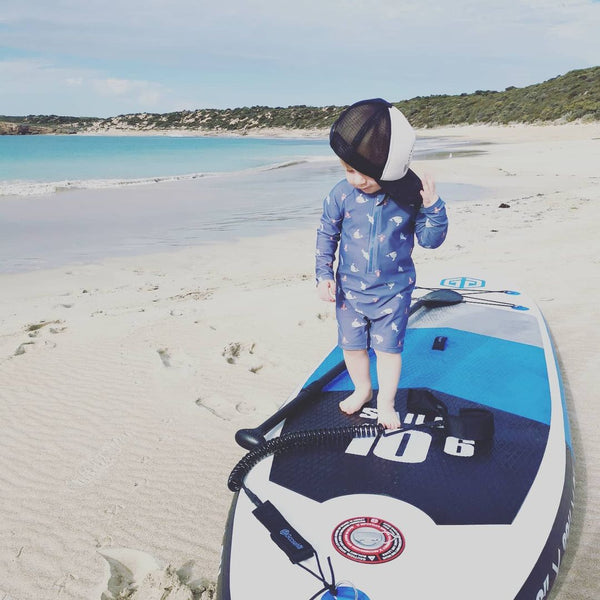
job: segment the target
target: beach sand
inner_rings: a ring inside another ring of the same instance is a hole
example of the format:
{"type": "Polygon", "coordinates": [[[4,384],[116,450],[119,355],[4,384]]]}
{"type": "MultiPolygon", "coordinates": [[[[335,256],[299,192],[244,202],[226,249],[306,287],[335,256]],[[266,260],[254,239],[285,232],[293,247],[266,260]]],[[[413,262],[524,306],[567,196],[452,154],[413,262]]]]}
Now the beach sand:
{"type": "MultiPolygon", "coordinates": [[[[336,341],[333,307],[318,301],[313,286],[314,227],[220,244],[214,243],[162,254],[107,259],[95,264],[0,276],[0,515],[0,598],[8,600],[112,599],[121,588],[122,596],[148,600],[210,598],[218,572],[221,540],[231,496],[225,484],[230,470],[244,452],[232,440],[237,428],[257,425],[288,397],[336,341]],[[119,584],[117,574],[119,562],[131,566],[119,584]],[[108,560],[114,565],[110,586],[108,560]]],[[[600,218],[600,123],[547,126],[461,127],[419,133],[475,140],[477,153],[413,164],[416,172],[430,171],[439,182],[477,184],[492,190],[488,200],[449,204],[451,227],[446,243],[439,249],[414,251],[421,283],[455,275],[478,276],[527,291],[541,306],[554,338],[564,377],[576,458],[577,492],[568,551],[552,596],[555,600],[594,600],[600,597],[600,439],[595,432],[599,418],[594,374],[600,371],[598,339],[600,276],[597,229],[600,218]]]]}

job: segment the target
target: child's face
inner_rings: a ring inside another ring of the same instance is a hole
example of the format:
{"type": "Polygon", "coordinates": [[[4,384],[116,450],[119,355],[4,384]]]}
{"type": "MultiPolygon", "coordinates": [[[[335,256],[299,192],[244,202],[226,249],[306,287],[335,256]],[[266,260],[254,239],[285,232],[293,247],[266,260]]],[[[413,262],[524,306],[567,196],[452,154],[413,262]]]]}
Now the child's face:
{"type": "Polygon", "coordinates": [[[381,188],[377,181],[361,173],[343,161],[340,161],[345,170],[345,175],[348,182],[354,187],[365,193],[370,194],[378,192],[381,188]]]}

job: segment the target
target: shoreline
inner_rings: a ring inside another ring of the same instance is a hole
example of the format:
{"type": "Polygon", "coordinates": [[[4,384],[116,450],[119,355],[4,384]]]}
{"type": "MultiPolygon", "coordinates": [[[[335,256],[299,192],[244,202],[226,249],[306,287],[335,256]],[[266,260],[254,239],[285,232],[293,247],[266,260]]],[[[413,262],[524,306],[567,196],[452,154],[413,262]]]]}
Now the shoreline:
{"type": "MultiPolygon", "coordinates": [[[[329,128],[319,128],[299,129],[287,127],[275,127],[255,128],[243,130],[178,129],[150,129],[120,128],[114,127],[101,129],[91,129],[68,133],[30,134],[32,135],[67,136],[81,136],[100,137],[105,136],[128,137],[134,136],[145,137],[212,137],[294,139],[329,139],[329,128]]],[[[582,130],[600,126],[600,121],[576,120],[568,122],[560,121],[524,123],[516,122],[505,124],[490,124],[482,123],[449,125],[421,128],[415,128],[418,137],[431,137],[445,133],[449,135],[458,133],[459,137],[470,136],[472,131],[493,131],[498,132],[517,129],[535,131],[551,131],[582,130]]]]}
{"type": "Polygon", "coordinates": [[[82,136],[133,136],[148,137],[155,136],[178,137],[209,137],[254,138],[260,139],[265,138],[282,139],[327,139],[329,135],[329,129],[324,129],[260,128],[243,131],[211,130],[174,129],[154,130],[108,128],[101,130],[90,130],[78,132],[73,135],[82,136]]]}
{"type": "MultiPolygon", "coordinates": [[[[249,129],[243,132],[216,130],[183,130],[179,129],[159,130],[121,129],[115,128],[102,130],[79,132],[74,135],[107,136],[156,136],[193,137],[276,138],[303,139],[307,138],[328,139],[329,135],[329,128],[298,129],[278,127],[274,128],[263,128],[249,129]]],[[[517,129],[542,132],[559,131],[584,131],[590,128],[596,127],[600,128],[600,121],[585,121],[577,120],[568,123],[560,122],[521,123],[497,124],[463,124],[426,128],[415,128],[418,137],[434,137],[442,135],[458,135],[462,137],[471,137],[473,132],[494,132],[495,138],[502,137],[499,132],[517,129]]]]}
{"type": "MultiPolygon", "coordinates": [[[[18,600],[55,600],[59,585],[62,600],[95,600],[108,589],[109,569],[101,553],[127,547],[130,558],[143,551],[148,574],[134,600],[175,600],[192,589],[173,573],[186,563],[200,577],[215,582],[218,573],[221,539],[232,497],[225,484],[230,470],[244,452],[233,443],[235,430],[257,424],[273,413],[336,342],[334,310],[316,298],[313,274],[315,223],[279,233],[44,270],[0,276],[0,418],[6,426],[0,455],[7,468],[0,471],[0,509],[7,525],[0,532],[0,591],[18,600]]],[[[569,544],[551,600],[595,598],[600,587],[600,575],[594,565],[600,538],[600,443],[595,432],[600,413],[594,394],[600,358],[590,346],[589,328],[599,322],[600,260],[597,254],[597,224],[600,219],[600,177],[597,170],[600,123],[579,127],[436,130],[481,144],[486,153],[415,162],[415,172],[430,171],[438,181],[484,185],[491,190],[490,198],[449,205],[450,229],[446,242],[437,250],[414,249],[419,284],[444,276],[474,275],[526,290],[539,304],[552,332],[563,376],[576,458],[577,489],[569,544]]],[[[177,185],[180,195],[191,188],[177,185]]]]}
{"type": "Polygon", "coordinates": [[[6,192],[0,188],[0,202],[5,198],[32,197],[51,196],[57,193],[73,191],[113,190],[124,188],[142,186],[152,186],[156,184],[163,184],[194,181],[199,179],[235,177],[262,173],[301,164],[334,162],[335,158],[312,156],[300,159],[274,163],[259,167],[252,167],[235,171],[224,171],[198,172],[175,175],[160,175],[127,179],[85,179],[81,180],[73,179],[43,182],[31,181],[7,184],[7,189],[11,190],[10,185],[14,186],[19,189],[6,192]]]}
{"type": "MultiPolygon", "coordinates": [[[[424,141],[436,138],[449,141],[453,140],[467,143],[470,151],[485,151],[489,143],[518,142],[518,138],[536,141],[578,140],[589,138],[592,131],[595,137],[600,136],[600,122],[585,123],[576,121],[569,123],[536,124],[526,125],[515,124],[503,125],[466,125],[421,129],[416,129],[417,139],[424,141]]],[[[121,179],[101,178],[79,179],[74,178],[52,181],[22,180],[15,181],[7,180],[1,181],[0,202],[3,198],[41,196],[76,189],[108,189],[194,179],[272,169],[281,165],[275,164],[238,171],[215,172],[203,171],[172,175],[162,174],[121,179]]],[[[254,129],[246,135],[233,132],[205,132],[173,130],[154,131],[114,129],[96,132],[81,132],[73,135],[77,137],[161,137],[186,138],[206,138],[294,140],[324,140],[328,138],[328,131],[316,129],[306,130],[294,130],[283,128],[254,129]]],[[[305,160],[319,159],[324,161],[332,157],[310,157],[305,160]]],[[[66,134],[59,134],[66,138],[71,136],[66,134]]]]}

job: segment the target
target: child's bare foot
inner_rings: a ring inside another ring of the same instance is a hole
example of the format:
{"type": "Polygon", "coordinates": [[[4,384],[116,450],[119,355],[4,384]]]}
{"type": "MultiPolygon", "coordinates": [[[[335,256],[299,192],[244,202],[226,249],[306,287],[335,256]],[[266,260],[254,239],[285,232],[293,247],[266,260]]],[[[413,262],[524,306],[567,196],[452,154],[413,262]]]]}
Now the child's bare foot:
{"type": "Polygon", "coordinates": [[[378,424],[382,425],[386,429],[399,429],[402,425],[398,412],[392,407],[378,407],[378,424]]]}
{"type": "Polygon", "coordinates": [[[372,390],[365,391],[355,390],[351,395],[339,403],[339,407],[341,411],[347,414],[353,414],[361,410],[361,408],[371,400],[372,396],[372,390]]]}

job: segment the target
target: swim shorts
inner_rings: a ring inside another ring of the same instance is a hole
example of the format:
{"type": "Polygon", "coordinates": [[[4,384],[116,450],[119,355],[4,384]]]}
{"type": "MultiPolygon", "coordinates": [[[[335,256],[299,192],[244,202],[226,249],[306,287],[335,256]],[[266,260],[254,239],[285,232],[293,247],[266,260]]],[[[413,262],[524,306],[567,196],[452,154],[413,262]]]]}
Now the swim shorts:
{"type": "Polygon", "coordinates": [[[370,348],[389,353],[402,353],[410,305],[410,294],[404,294],[404,297],[391,297],[388,301],[378,305],[377,313],[370,312],[370,318],[345,298],[343,294],[337,293],[336,314],[338,326],[338,345],[344,350],[361,350],[370,348]]]}

